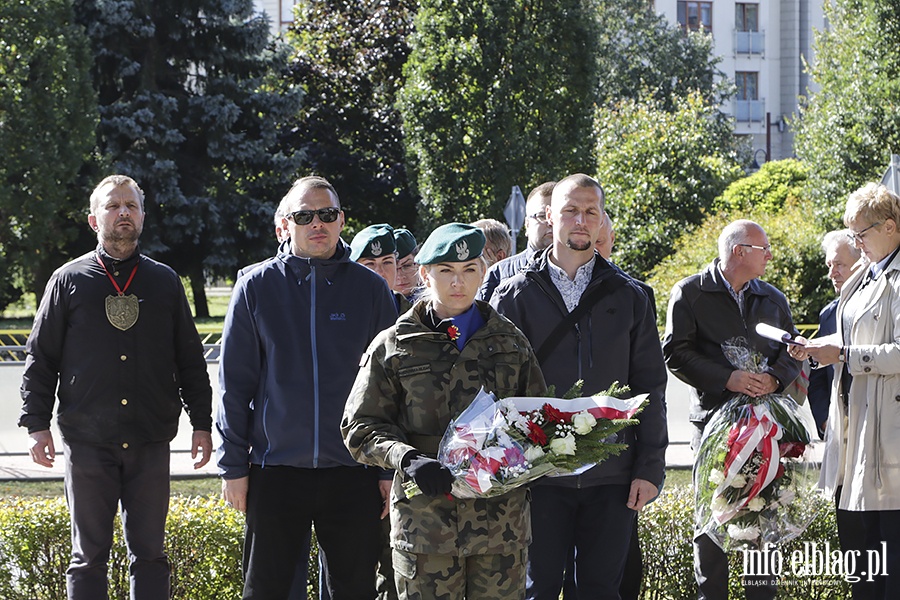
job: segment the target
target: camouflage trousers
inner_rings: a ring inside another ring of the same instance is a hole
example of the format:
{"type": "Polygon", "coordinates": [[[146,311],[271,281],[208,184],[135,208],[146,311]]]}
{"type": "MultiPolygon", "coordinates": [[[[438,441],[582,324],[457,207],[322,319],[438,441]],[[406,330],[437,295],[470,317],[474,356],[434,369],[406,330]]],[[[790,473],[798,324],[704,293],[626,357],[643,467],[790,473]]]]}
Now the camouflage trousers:
{"type": "Polygon", "coordinates": [[[392,555],[399,600],[451,600],[476,599],[518,600],[524,599],[527,555],[527,548],[511,554],[487,554],[467,556],[411,553],[394,549],[392,555]]]}

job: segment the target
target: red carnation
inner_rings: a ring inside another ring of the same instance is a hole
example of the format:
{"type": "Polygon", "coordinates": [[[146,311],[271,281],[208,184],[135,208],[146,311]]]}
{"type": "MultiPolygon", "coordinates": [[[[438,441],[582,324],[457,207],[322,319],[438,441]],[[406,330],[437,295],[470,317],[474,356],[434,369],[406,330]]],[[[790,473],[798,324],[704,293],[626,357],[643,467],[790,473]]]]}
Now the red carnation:
{"type": "Polygon", "coordinates": [[[527,421],[529,431],[527,435],[528,439],[534,443],[542,447],[548,443],[548,438],[542,428],[533,421],[527,421]]]}
{"type": "Polygon", "coordinates": [[[782,457],[787,458],[797,458],[801,456],[805,450],[806,445],[798,442],[785,442],[779,444],[779,450],[782,457]]]}
{"type": "Polygon", "coordinates": [[[565,423],[565,417],[563,412],[550,405],[549,403],[545,403],[542,408],[546,418],[548,422],[553,423],[565,423]]]}

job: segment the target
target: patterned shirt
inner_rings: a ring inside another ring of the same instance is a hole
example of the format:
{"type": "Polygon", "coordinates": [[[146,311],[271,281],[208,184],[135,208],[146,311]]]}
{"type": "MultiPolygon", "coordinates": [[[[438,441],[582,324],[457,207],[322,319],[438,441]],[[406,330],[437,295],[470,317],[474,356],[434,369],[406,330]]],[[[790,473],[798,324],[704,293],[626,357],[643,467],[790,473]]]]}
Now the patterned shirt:
{"type": "Polygon", "coordinates": [[[578,304],[591,279],[594,263],[593,259],[578,268],[574,279],[570,280],[566,272],[548,259],[549,273],[552,281],[560,293],[564,301],[568,311],[571,312],[578,304]]]}
{"type": "Polygon", "coordinates": [[[718,267],[727,290],[731,296],[736,302],[739,308],[741,315],[744,315],[744,292],[749,288],[749,281],[744,284],[740,290],[735,291],[730,283],[725,276],[720,262],[718,267]]]}

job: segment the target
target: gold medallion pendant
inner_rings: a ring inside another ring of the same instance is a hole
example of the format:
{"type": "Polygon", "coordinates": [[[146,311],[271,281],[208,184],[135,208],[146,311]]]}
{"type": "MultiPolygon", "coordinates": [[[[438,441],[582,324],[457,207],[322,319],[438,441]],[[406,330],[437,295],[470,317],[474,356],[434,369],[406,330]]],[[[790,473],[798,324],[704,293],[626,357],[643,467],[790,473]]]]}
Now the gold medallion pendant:
{"type": "Polygon", "coordinates": [[[139,301],[136,295],[132,294],[127,295],[121,294],[116,296],[111,295],[106,297],[105,302],[106,315],[110,323],[119,330],[125,331],[132,327],[137,321],[139,314],[139,301]]]}

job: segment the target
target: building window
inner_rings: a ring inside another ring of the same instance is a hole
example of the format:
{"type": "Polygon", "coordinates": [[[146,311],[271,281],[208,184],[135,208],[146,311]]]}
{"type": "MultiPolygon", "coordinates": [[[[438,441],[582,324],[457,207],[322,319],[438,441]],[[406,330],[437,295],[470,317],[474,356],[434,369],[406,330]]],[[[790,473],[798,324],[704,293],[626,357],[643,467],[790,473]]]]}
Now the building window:
{"type": "Polygon", "coordinates": [[[677,1],[677,18],[680,25],[685,31],[694,31],[702,29],[707,32],[711,32],[712,26],[712,2],[692,1],[677,1]]]}
{"type": "Polygon", "coordinates": [[[737,122],[761,122],[765,112],[765,101],[759,99],[759,74],[756,72],[735,72],[736,93],[734,101],[735,111],[734,115],[737,122]]]}
{"type": "Polygon", "coordinates": [[[737,89],[736,100],[758,100],[758,72],[737,72],[735,75],[735,81],[737,89]]]}
{"type": "Polygon", "coordinates": [[[735,18],[735,27],[738,32],[759,32],[759,4],[735,3],[735,9],[736,13],[735,18]]]}

